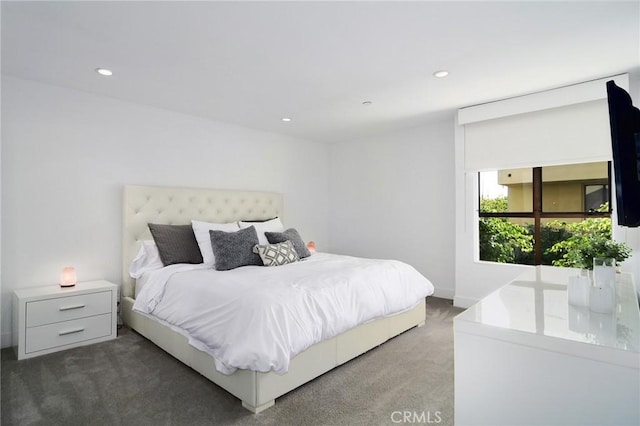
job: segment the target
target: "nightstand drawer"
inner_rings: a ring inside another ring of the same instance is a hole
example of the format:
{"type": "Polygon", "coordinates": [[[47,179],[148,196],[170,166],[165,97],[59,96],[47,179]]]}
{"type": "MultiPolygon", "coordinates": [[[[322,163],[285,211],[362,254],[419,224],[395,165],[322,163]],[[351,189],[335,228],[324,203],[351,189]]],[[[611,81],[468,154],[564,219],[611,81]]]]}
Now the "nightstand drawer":
{"type": "Polygon", "coordinates": [[[61,297],[38,301],[28,302],[26,305],[27,312],[26,317],[26,327],[33,327],[96,315],[110,313],[112,309],[112,291],[101,291],[103,292],[89,293],[75,296],[61,297]]]}
{"type": "Polygon", "coordinates": [[[26,332],[25,347],[25,352],[28,353],[59,347],[110,335],[112,332],[112,314],[110,313],[40,326],[36,327],[27,328],[26,332]]]}

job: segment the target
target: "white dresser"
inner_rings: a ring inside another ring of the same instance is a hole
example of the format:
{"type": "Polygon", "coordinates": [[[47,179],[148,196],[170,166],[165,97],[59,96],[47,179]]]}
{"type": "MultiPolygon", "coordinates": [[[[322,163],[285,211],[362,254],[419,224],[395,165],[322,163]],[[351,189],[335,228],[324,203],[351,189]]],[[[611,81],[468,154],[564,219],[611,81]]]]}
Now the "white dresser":
{"type": "Polygon", "coordinates": [[[577,308],[568,304],[567,297],[568,276],[578,274],[576,269],[539,266],[532,269],[457,316],[454,321],[455,367],[455,425],[640,425],[640,316],[637,297],[631,275],[619,273],[616,284],[617,300],[616,313],[602,314],[591,312],[588,307],[577,308]]]}
{"type": "Polygon", "coordinates": [[[114,339],[117,335],[117,302],[118,286],[107,281],[101,280],[77,283],[74,287],[62,288],[58,285],[52,286],[28,288],[15,291],[13,299],[13,343],[18,359],[24,359],[78,346],[114,339]]]}

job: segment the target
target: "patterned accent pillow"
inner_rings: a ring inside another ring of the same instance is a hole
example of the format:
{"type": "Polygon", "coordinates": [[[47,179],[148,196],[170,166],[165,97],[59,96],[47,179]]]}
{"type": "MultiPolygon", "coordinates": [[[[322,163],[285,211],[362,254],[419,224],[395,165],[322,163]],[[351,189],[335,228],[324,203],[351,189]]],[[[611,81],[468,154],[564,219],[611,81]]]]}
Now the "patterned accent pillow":
{"type": "Polygon", "coordinates": [[[259,255],[262,261],[265,266],[279,266],[295,262],[300,259],[291,241],[288,240],[282,243],[263,245],[255,245],[253,251],[259,255]]]}
{"type": "Polygon", "coordinates": [[[300,258],[305,258],[311,255],[300,235],[295,228],[290,228],[282,232],[265,232],[265,235],[269,243],[274,244],[283,242],[288,240],[292,242],[293,246],[300,258]]]}

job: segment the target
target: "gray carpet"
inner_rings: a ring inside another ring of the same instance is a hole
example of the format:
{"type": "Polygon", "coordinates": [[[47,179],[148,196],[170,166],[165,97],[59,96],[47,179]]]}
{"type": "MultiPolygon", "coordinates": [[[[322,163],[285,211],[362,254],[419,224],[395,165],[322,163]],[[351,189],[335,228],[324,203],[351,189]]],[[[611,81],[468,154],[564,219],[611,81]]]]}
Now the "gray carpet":
{"type": "Polygon", "coordinates": [[[18,362],[11,349],[3,349],[1,355],[1,425],[12,425],[394,425],[407,411],[416,421],[453,425],[453,347],[452,318],[461,311],[445,299],[428,298],[426,326],[412,329],[401,335],[276,400],[275,406],[255,416],[241,407],[240,401],[179,362],[133,331],[122,327],[116,340],[69,350],[18,362]]]}

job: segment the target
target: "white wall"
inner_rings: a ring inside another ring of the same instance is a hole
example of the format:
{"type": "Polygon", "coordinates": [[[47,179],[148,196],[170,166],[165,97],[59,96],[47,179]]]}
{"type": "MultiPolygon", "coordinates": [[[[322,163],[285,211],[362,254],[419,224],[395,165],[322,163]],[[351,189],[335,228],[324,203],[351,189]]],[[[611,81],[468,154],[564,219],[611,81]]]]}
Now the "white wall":
{"type": "Polygon", "coordinates": [[[328,174],[329,146],[244,128],[89,94],[83,92],[2,76],[2,218],[2,347],[10,345],[11,317],[11,292],[17,288],[56,284],[62,266],[75,265],[80,280],[105,279],[120,283],[122,206],[121,193],[123,184],[141,184],[277,191],[284,193],[285,225],[296,226],[304,238],[316,240],[321,248],[328,246],[328,174]]]}
{"type": "Polygon", "coordinates": [[[453,121],[432,124],[332,146],[330,165],[330,237],[332,252],[375,258],[393,258],[407,262],[431,280],[436,288],[436,296],[452,298],[454,291],[454,169],[453,121]]]}
{"type": "MultiPolygon", "coordinates": [[[[2,176],[2,142],[3,138],[1,132],[0,133],[0,243],[2,238],[2,176]]],[[[0,244],[0,309],[5,310],[2,306],[2,295],[1,291],[2,275],[2,245],[0,244]]],[[[2,342],[3,316],[0,312],[0,347],[3,347],[2,342]]],[[[2,122],[1,118],[2,116],[2,102],[0,101],[0,123],[2,122]]],[[[0,100],[2,100],[2,85],[0,81],[0,100]]],[[[0,129],[4,126],[0,124],[0,129]]],[[[9,341],[7,336],[7,345],[9,341]]]]}

